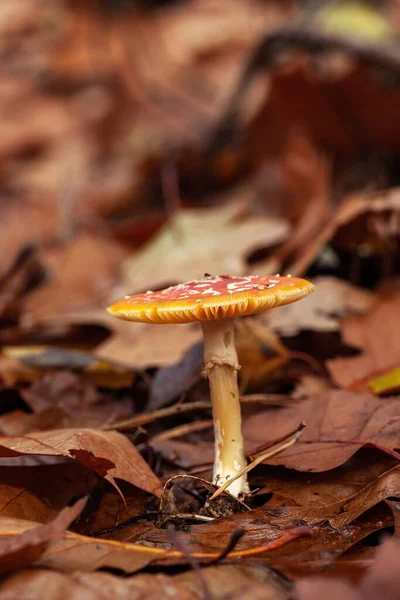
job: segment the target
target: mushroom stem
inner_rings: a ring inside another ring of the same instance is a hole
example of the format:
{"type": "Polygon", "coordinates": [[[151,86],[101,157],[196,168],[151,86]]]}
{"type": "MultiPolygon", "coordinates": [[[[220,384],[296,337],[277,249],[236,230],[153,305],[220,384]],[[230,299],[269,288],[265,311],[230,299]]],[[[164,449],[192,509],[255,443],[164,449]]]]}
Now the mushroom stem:
{"type": "MultiPolygon", "coordinates": [[[[234,319],[213,320],[201,322],[204,338],[204,358],[205,364],[203,373],[209,380],[213,410],[213,415],[215,438],[215,454],[213,482],[219,486],[242,471],[247,463],[244,455],[241,425],[241,411],[237,375],[239,367],[234,338],[234,319]]],[[[231,484],[228,489],[231,494],[235,496],[249,492],[246,475],[243,475],[231,484]]]]}

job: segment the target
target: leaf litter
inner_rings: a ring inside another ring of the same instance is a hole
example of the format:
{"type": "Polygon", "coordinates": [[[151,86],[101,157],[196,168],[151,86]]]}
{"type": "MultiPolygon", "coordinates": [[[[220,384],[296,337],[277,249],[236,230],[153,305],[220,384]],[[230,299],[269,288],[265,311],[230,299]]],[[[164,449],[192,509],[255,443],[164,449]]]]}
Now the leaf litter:
{"type": "Polygon", "coordinates": [[[399,345],[398,336],[400,209],[398,183],[398,17],[393,3],[322,3],[234,1],[98,3],[24,2],[4,0],[0,9],[1,96],[0,237],[0,598],[147,598],[172,596],[187,599],[259,598],[309,600],[340,595],[351,600],[398,597],[397,573],[400,482],[399,345]],[[237,327],[241,405],[251,495],[239,500],[212,484],[213,438],[209,391],[201,375],[203,350],[198,326],[131,324],[111,318],[104,309],[118,297],[212,274],[277,273],[305,276],[316,284],[316,292],[304,301],[243,320],[237,327]]]}

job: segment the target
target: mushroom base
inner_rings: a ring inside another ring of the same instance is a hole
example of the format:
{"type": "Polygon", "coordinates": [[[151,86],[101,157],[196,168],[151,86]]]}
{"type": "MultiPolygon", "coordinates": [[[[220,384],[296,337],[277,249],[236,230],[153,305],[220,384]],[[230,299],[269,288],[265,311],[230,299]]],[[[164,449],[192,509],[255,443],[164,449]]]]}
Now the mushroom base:
{"type": "MultiPolygon", "coordinates": [[[[209,380],[213,410],[215,441],[215,454],[213,483],[219,486],[238,474],[245,468],[247,464],[244,454],[241,427],[241,411],[238,384],[237,380],[238,360],[234,342],[234,319],[225,319],[220,321],[204,322],[202,324],[205,345],[204,352],[205,365],[204,374],[209,380]]],[[[236,480],[227,488],[230,493],[236,497],[249,492],[246,473],[236,480]]]]}

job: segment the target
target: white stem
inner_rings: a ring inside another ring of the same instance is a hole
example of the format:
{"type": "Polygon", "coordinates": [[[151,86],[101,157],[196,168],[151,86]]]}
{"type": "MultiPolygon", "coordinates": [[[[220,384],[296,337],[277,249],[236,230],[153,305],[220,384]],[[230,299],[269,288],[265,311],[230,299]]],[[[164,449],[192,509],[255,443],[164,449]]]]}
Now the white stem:
{"type": "MultiPolygon", "coordinates": [[[[215,453],[213,482],[219,486],[239,473],[247,466],[243,448],[243,439],[241,429],[241,409],[237,379],[238,361],[234,340],[234,319],[223,319],[216,321],[206,321],[201,323],[204,337],[204,355],[205,365],[204,372],[209,380],[213,410],[215,441],[215,453]]],[[[230,485],[228,489],[231,494],[235,496],[249,492],[246,473],[230,485]]]]}

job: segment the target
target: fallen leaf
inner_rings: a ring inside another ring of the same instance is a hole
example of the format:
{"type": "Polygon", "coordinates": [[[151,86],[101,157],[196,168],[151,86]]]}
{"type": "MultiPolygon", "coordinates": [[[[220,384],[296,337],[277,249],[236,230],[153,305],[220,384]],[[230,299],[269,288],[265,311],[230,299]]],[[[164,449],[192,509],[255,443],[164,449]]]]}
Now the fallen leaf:
{"type": "MultiPolygon", "coordinates": [[[[245,533],[235,548],[234,555],[241,556],[242,563],[252,555],[252,560],[278,570],[285,575],[291,577],[306,572],[321,570],[328,565],[332,565],[339,556],[374,531],[378,531],[394,522],[388,507],[374,509],[353,522],[344,535],[327,524],[321,523],[311,529],[311,535],[303,536],[263,553],[253,555],[255,550],[273,540],[277,541],[294,528],[305,526],[309,517],[307,507],[302,511],[295,507],[268,508],[268,504],[246,512],[237,514],[232,517],[219,518],[209,523],[192,525],[189,532],[179,532],[182,540],[196,557],[200,553],[221,553],[226,546],[226,542],[238,527],[244,528],[245,533]]],[[[141,531],[140,542],[165,547],[169,540],[168,531],[149,527],[148,531],[141,531]]],[[[125,532],[129,536],[134,536],[134,528],[125,532]]]]}
{"type": "MultiPolygon", "coordinates": [[[[96,600],[100,597],[105,600],[124,600],[128,598],[146,600],[156,597],[165,597],[174,595],[181,600],[198,600],[200,579],[197,572],[189,572],[173,576],[162,574],[140,574],[130,578],[123,578],[107,573],[92,573],[77,571],[68,574],[36,568],[9,576],[0,586],[0,598],[13,594],[16,599],[27,600],[26,594],[29,589],[29,600],[58,600],[65,596],[70,600],[96,600]]],[[[287,600],[289,596],[289,585],[272,572],[260,566],[228,565],[213,566],[201,569],[201,580],[206,584],[213,599],[223,600],[228,596],[236,600],[239,592],[251,592],[254,600],[253,590],[259,587],[263,592],[262,600],[287,600]]]]}
{"type": "Polygon", "coordinates": [[[336,358],[327,362],[327,367],[333,380],[341,387],[351,387],[357,385],[365,388],[368,382],[365,381],[387,370],[397,367],[400,362],[400,332],[397,328],[398,321],[397,316],[400,309],[400,295],[378,300],[372,307],[368,314],[360,318],[355,318],[343,321],[341,326],[343,343],[362,350],[362,354],[354,357],[342,358],[336,358]]]}
{"type": "Polygon", "coordinates": [[[28,318],[36,319],[49,315],[58,315],[63,312],[95,305],[106,304],[108,295],[115,281],[119,266],[124,256],[122,247],[110,239],[86,233],[81,233],[68,242],[64,247],[59,247],[46,251],[41,258],[49,272],[50,282],[31,294],[25,301],[25,310],[28,318]]]}
{"type": "Polygon", "coordinates": [[[295,584],[298,600],[316,600],[322,598],[333,600],[340,597],[344,600],[374,600],[378,598],[382,600],[393,600],[400,596],[400,578],[397,565],[400,555],[400,543],[396,540],[387,540],[377,549],[375,561],[367,572],[358,586],[353,585],[343,580],[320,577],[312,579],[304,579],[295,584]]]}
{"type": "Polygon", "coordinates": [[[29,387],[21,390],[21,395],[31,410],[39,415],[44,412],[56,408],[60,409],[59,419],[49,428],[80,427],[99,427],[130,416],[132,411],[132,404],[130,398],[121,398],[115,399],[100,393],[94,386],[83,377],[70,371],[60,371],[46,373],[29,387]]]}
{"type": "Polygon", "coordinates": [[[24,519],[34,521],[38,523],[46,523],[55,518],[57,514],[75,498],[89,493],[98,481],[98,477],[91,471],[74,462],[66,464],[47,465],[24,467],[19,466],[14,468],[7,466],[0,466],[0,517],[12,517],[16,519],[24,519]]]}
{"type": "Polygon", "coordinates": [[[99,361],[92,353],[71,349],[48,346],[19,345],[17,346],[5,346],[2,351],[6,357],[17,360],[28,368],[36,369],[36,372],[52,369],[70,369],[74,371],[83,371],[94,384],[99,386],[114,389],[132,386],[135,375],[133,371],[113,361],[99,361]]]}
{"type": "Polygon", "coordinates": [[[289,431],[296,428],[300,422],[305,421],[307,425],[299,442],[289,449],[268,461],[269,464],[283,465],[291,469],[315,472],[331,469],[344,463],[360,448],[366,445],[373,445],[398,458],[395,449],[400,447],[400,439],[397,428],[397,421],[400,415],[400,406],[397,398],[378,399],[371,394],[332,390],[324,394],[306,399],[294,406],[256,414],[244,420],[244,435],[248,446],[256,447],[268,440],[273,440],[279,432],[289,431]]]}
{"type": "MultiPolygon", "coordinates": [[[[400,457],[397,450],[400,446],[400,437],[397,425],[400,414],[400,404],[396,397],[381,399],[371,394],[337,390],[332,390],[319,395],[310,397],[290,406],[257,410],[243,418],[243,430],[246,454],[252,454],[256,448],[272,441],[286,432],[296,430],[300,422],[305,422],[306,426],[299,441],[293,446],[267,461],[270,465],[282,465],[289,469],[295,469],[300,471],[319,472],[330,470],[344,463],[364,446],[374,446],[396,459],[400,457]]],[[[213,447],[211,442],[204,441],[193,444],[187,441],[171,439],[167,440],[154,441],[154,447],[168,459],[184,468],[212,463],[213,447]]]]}
{"type": "Polygon", "coordinates": [[[188,390],[194,382],[200,378],[203,361],[204,347],[202,341],[193,345],[185,354],[179,362],[170,366],[159,369],[152,379],[150,386],[150,394],[148,407],[150,410],[159,408],[165,406],[188,390]]]}
{"type": "MultiPolygon", "coordinates": [[[[84,536],[66,531],[62,537],[49,545],[39,558],[34,556],[31,561],[34,565],[67,572],[79,569],[94,570],[104,567],[120,569],[127,573],[132,573],[153,563],[168,564],[181,564],[187,562],[187,558],[182,552],[172,549],[173,545],[169,539],[168,543],[152,544],[141,545],[84,536]]],[[[37,524],[19,519],[3,518],[0,522],[0,548],[3,538],[6,543],[38,529],[37,524]]],[[[280,546],[279,538],[284,539],[283,546],[293,543],[292,539],[300,538],[304,533],[304,528],[297,528],[298,533],[291,536],[277,530],[270,537],[280,546]]],[[[201,551],[201,544],[195,544],[193,556],[198,559],[207,560],[218,557],[220,552],[215,550],[201,551]],[[195,550],[196,546],[200,547],[200,551],[195,550]]],[[[249,553],[251,556],[268,552],[267,541],[259,538],[260,543],[258,548],[252,547],[249,553]]],[[[230,555],[236,557],[240,556],[241,552],[235,552],[230,555]]],[[[352,538],[352,542],[360,534],[358,530],[352,538]]],[[[347,544],[351,545],[351,541],[347,540],[347,544]]]]}
{"type": "Polygon", "coordinates": [[[11,457],[27,455],[40,456],[62,456],[70,458],[91,469],[115,485],[114,478],[119,478],[156,495],[161,494],[161,485],[158,479],[130,441],[124,435],[111,431],[107,432],[83,428],[81,429],[68,429],[39,432],[34,432],[28,436],[12,437],[0,436],[0,455],[4,457],[11,457]]]}
{"type": "Polygon", "coordinates": [[[45,551],[48,545],[62,539],[69,526],[77,517],[83,509],[86,503],[86,498],[83,498],[70,507],[66,507],[51,521],[47,523],[34,526],[19,533],[0,537],[0,551],[1,563],[0,570],[2,574],[8,571],[26,566],[33,562],[37,561],[45,551]]]}
{"type": "Polygon", "coordinates": [[[331,277],[318,277],[312,281],[316,286],[313,294],[306,298],[300,303],[295,303],[280,307],[279,310],[270,311],[260,317],[267,322],[272,329],[286,336],[292,336],[303,330],[322,331],[337,331],[340,327],[342,319],[346,317],[366,313],[373,304],[375,297],[374,293],[352,285],[345,281],[331,277]]]}
{"type": "MultiPolygon", "coordinates": [[[[187,349],[202,338],[201,330],[198,324],[182,324],[178,326],[166,324],[161,327],[156,327],[151,324],[141,323],[128,323],[111,316],[105,309],[83,310],[62,315],[61,322],[67,325],[101,325],[110,331],[110,336],[96,347],[93,353],[99,360],[111,361],[134,369],[170,365],[181,359],[187,349]]],[[[40,320],[43,326],[59,323],[60,318],[40,320]]]]}
{"type": "Polygon", "coordinates": [[[158,289],[167,284],[173,284],[195,279],[210,271],[214,274],[229,273],[236,275],[244,274],[246,267],[245,259],[247,254],[261,247],[267,247],[280,242],[285,238],[288,232],[287,224],[283,219],[246,216],[246,204],[242,201],[231,202],[221,207],[204,209],[185,209],[172,218],[148,244],[145,248],[131,258],[126,260],[122,268],[123,274],[123,286],[127,294],[150,289],[158,289]],[[168,256],[168,265],[159,258],[164,256],[168,256]]]}

